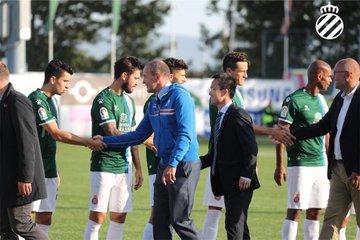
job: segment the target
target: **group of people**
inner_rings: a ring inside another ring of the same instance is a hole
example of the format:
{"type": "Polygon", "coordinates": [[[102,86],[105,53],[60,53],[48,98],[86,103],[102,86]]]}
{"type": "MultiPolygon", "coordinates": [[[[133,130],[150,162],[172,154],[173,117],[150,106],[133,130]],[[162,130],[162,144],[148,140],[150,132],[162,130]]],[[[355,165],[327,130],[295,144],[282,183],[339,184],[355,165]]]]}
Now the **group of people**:
{"type": "Polygon", "coordinates": [[[276,145],[276,166],[274,177],[277,184],[281,185],[283,180],[288,179],[288,210],[282,229],[282,239],[296,239],[298,222],[301,210],[305,210],[304,239],[338,239],[352,203],[354,207],[358,228],[360,224],[360,92],[359,87],[360,71],[359,62],[349,58],[340,60],[335,66],[334,72],[326,62],[319,60],[312,62],[308,69],[308,85],[285,98],[280,114],[278,126],[272,128],[254,125],[251,118],[246,111],[245,102],[239,89],[245,82],[249,65],[247,54],[240,52],[230,52],[223,58],[223,71],[212,76],[209,101],[211,132],[208,154],[200,157],[195,124],[195,106],[191,94],[182,85],[186,80],[187,65],[183,60],[174,58],[152,60],[144,65],[135,57],[123,57],[114,64],[114,81],[96,96],[91,109],[92,129],[92,138],[80,137],[58,128],[58,108],[55,95],[61,95],[68,89],[73,71],[69,65],[59,60],[52,60],[46,68],[43,86],[30,94],[28,98],[14,90],[9,80],[9,72],[5,64],[0,62],[0,171],[0,239],[18,239],[18,235],[26,239],[47,239],[52,216],[55,210],[59,176],[56,167],[56,141],[92,148],[90,175],[89,217],[84,233],[84,240],[96,240],[107,213],[111,213],[106,239],[122,239],[126,214],[132,210],[132,182],[135,190],[142,186],[143,178],[137,144],[145,144],[149,179],[151,215],[144,229],[142,239],[171,239],[175,231],[181,239],[216,239],[221,211],[225,208],[225,226],[228,239],[250,239],[250,232],[247,223],[248,211],[254,190],[260,187],[257,175],[257,156],[258,150],[255,135],[268,135],[276,145]],[[205,186],[204,203],[208,208],[202,232],[198,230],[190,216],[192,211],[195,191],[200,174],[203,168],[210,168],[205,186]],[[152,93],[144,107],[144,117],[135,129],[135,102],[129,95],[136,89],[142,73],[147,92],[152,93]],[[320,91],[328,88],[333,79],[340,91],[329,109],[320,91]],[[283,156],[284,144],[288,154],[288,176],[285,171],[283,156]],[[319,236],[320,210],[326,207],[324,222],[319,236]],[[35,212],[35,223],[31,216],[31,212],[35,212]],[[133,178],[132,164],[135,169],[133,178]]]}

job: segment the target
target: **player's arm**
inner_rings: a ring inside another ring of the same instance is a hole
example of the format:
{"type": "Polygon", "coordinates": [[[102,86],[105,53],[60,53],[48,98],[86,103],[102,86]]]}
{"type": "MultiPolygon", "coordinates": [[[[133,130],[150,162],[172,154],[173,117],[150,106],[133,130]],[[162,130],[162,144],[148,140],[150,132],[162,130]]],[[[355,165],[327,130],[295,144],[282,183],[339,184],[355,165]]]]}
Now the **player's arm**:
{"type": "Polygon", "coordinates": [[[103,148],[102,143],[101,141],[90,139],[92,138],[86,138],[80,137],[72,133],[59,129],[57,124],[56,121],[51,121],[41,126],[51,135],[54,140],[69,144],[76,145],[85,146],[89,146],[94,149],[99,149],[99,150],[103,148]]]}
{"type": "MultiPolygon", "coordinates": [[[[276,145],[276,168],[274,174],[274,179],[278,186],[280,186],[282,185],[282,181],[286,181],[286,171],[284,165],[284,161],[283,154],[285,147],[285,145],[281,143],[277,144],[276,145]]],[[[281,127],[285,129],[289,129],[291,125],[282,121],[278,121],[280,122],[278,123],[281,127]]]]}
{"type": "Polygon", "coordinates": [[[143,182],[143,178],[141,166],[139,154],[138,146],[132,146],[131,149],[132,158],[133,164],[135,168],[135,184],[134,189],[136,190],[140,188],[142,186],[143,182]]]}
{"type": "Polygon", "coordinates": [[[274,128],[276,127],[271,128],[267,127],[259,126],[253,124],[254,131],[256,135],[265,135],[269,136],[276,141],[284,144],[288,146],[292,145],[294,140],[296,139],[290,132],[288,129],[274,128]]]}

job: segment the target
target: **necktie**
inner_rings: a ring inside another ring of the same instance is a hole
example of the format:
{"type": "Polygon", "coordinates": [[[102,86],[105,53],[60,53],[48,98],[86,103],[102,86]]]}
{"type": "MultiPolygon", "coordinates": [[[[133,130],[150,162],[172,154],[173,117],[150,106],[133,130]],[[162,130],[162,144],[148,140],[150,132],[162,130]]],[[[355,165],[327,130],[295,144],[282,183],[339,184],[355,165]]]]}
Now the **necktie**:
{"type": "Polygon", "coordinates": [[[215,123],[214,130],[214,152],[212,166],[211,170],[211,174],[214,175],[216,163],[217,154],[217,150],[218,136],[219,138],[221,124],[220,124],[223,113],[224,112],[218,112],[215,123]]]}

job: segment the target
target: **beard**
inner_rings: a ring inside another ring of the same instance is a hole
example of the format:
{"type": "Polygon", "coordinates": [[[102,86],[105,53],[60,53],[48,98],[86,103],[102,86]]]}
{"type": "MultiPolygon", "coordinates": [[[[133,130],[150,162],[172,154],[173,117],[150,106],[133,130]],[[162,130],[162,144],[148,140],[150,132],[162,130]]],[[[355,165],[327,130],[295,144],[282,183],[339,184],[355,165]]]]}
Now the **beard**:
{"type": "Polygon", "coordinates": [[[129,94],[133,92],[131,88],[130,90],[129,84],[130,83],[126,82],[121,85],[123,86],[121,86],[124,91],[129,94]]]}

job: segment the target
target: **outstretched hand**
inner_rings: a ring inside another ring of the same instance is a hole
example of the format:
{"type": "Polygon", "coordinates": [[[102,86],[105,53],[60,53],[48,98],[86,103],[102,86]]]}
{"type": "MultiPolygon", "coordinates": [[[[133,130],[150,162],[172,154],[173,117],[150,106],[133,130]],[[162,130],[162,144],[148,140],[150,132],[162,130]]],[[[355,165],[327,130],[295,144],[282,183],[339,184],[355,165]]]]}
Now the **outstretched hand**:
{"type": "Polygon", "coordinates": [[[294,144],[294,140],[297,138],[291,134],[289,129],[281,126],[279,125],[275,125],[272,130],[272,132],[270,136],[271,141],[276,144],[282,143],[286,145],[286,146],[290,146],[294,144]]]}
{"type": "Polygon", "coordinates": [[[93,137],[89,142],[88,146],[91,150],[96,151],[100,151],[105,148],[106,148],[106,144],[102,141],[103,139],[103,137],[99,135],[97,135],[93,137]]]}

